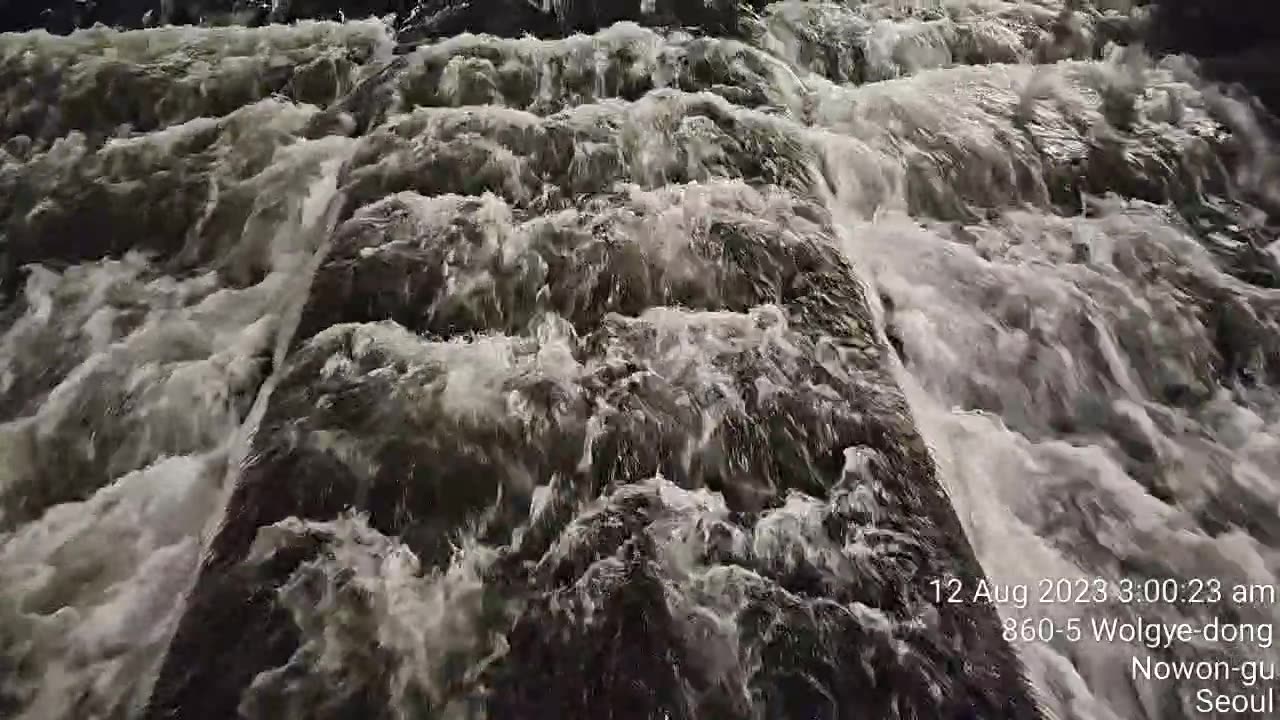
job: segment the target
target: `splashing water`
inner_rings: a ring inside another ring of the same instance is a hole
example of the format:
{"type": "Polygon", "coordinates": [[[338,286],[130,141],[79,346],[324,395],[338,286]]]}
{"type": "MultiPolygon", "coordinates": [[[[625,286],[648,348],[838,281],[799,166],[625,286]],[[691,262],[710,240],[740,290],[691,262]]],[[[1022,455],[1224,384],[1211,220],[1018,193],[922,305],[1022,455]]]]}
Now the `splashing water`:
{"type": "MultiPolygon", "coordinates": [[[[1136,43],[1148,11],[1129,2],[881,1],[855,3],[781,2],[719,22],[715,2],[678,30],[625,22],[582,27],[576,2],[531,9],[562,19],[561,38],[451,34],[405,49],[381,21],[0,35],[0,710],[16,718],[955,717],[1194,718],[1200,693],[1257,692],[1241,678],[1135,679],[1133,658],[1276,662],[1280,651],[1257,642],[1195,640],[1152,649],[1137,642],[1001,637],[1010,620],[1276,623],[1273,604],[1119,602],[1119,587],[1152,579],[1275,587],[1280,537],[1280,248],[1270,219],[1277,195],[1270,145],[1249,102],[1204,83],[1184,58],[1149,58],[1136,43]],[[1107,583],[1108,603],[942,603],[931,580],[1013,587],[1060,579],[1107,583]]],[[[668,2],[647,2],[637,18],[670,27],[668,2]]],[[[414,33],[455,22],[424,3],[414,33]]]]}

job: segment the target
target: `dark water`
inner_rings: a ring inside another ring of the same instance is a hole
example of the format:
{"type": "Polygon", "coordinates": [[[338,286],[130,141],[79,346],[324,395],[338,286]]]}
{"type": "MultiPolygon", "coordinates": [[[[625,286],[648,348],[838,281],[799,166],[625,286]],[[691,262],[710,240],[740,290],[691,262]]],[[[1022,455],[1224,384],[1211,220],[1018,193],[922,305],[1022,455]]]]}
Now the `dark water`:
{"type": "MultiPolygon", "coordinates": [[[[1280,568],[1280,251],[1270,213],[1278,198],[1266,118],[1248,95],[1201,79],[1245,77],[1139,47],[1175,48],[1187,21],[1126,2],[881,1],[849,4],[489,3],[348,8],[300,2],[275,7],[83,3],[6,21],[64,31],[99,20],[141,29],[0,35],[0,298],[0,713],[21,718],[1142,718],[1197,718],[1196,691],[1239,689],[1239,681],[1133,681],[1133,643],[1003,640],[1002,621],[1032,618],[1275,622],[1274,606],[1108,604],[1089,608],[941,602],[933,582],[1205,578],[1274,585],[1280,568]],[[398,11],[391,24],[353,17],[398,11]]],[[[1225,642],[1177,644],[1154,657],[1278,661],[1273,647],[1225,642]]]]}

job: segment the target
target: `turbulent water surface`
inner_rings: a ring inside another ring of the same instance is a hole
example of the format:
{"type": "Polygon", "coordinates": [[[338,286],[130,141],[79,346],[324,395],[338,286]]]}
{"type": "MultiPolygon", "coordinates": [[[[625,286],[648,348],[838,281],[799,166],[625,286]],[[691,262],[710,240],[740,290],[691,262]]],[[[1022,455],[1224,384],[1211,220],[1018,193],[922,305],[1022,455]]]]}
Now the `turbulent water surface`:
{"type": "Polygon", "coordinates": [[[350,19],[294,22],[281,2],[238,25],[0,34],[0,716],[19,718],[1194,718],[1196,690],[1240,691],[1240,679],[1133,681],[1131,657],[1280,660],[1257,643],[1191,642],[1153,651],[1120,642],[1003,640],[1002,619],[1280,620],[1272,605],[1124,603],[1052,606],[940,601],[933,581],[1214,578],[1224,583],[1280,583],[1280,252],[1273,150],[1250,98],[1206,83],[1184,57],[1151,57],[1138,45],[1149,11],[1124,0],[888,0],[680,5],[654,0],[613,16],[586,2],[463,11],[425,2],[396,22],[350,19]]]}

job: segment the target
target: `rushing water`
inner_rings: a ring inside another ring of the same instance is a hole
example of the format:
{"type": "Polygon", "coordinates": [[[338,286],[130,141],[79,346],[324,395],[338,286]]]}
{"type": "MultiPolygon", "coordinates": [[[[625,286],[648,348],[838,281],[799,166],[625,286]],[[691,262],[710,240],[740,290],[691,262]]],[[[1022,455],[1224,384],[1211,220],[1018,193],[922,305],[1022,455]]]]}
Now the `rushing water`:
{"type": "Polygon", "coordinates": [[[1226,586],[1280,583],[1280,248],[1268,212],[1280,203],[1272,150],[1249,100],[1204,83],[1184,58],[1149,58],[1135,42],[1148,11],[1127,1],[877,0],[856,4],[781,2],[715,27],[733,37],[625,23],[548,40],[463,34],[407,46],[379,20],[0,36],[0,715],[22,718],[550,717],[779,718],[924,717],[1194,718],[1197,690],[1253,692],[1235,679],[1134,681],[1132,657],[1280,661],[1280,650],[1249,642],[1184,642],[1156,651],[1117,641],[1002,641],[1000,619],[1280,622],[1271,604],[1002,604],[938,603],[931,579],[1035,586],[1041,579],[1214,579],[1226,586]]]}

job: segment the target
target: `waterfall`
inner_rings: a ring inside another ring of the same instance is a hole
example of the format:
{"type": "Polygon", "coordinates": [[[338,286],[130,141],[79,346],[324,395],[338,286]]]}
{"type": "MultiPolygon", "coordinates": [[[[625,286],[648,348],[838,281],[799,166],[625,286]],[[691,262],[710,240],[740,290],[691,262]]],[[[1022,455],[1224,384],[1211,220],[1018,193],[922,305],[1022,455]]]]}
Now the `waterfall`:
{"type": "Polygon", "coordinates": [[[1145,47],[1154,11],[1134,1],[169,3],[157,17],[205,24],[143,27],[88,5],[40,30],[0,34],[0,715],[45,718],[1191,718],[1206,716],[1205,703],[1265,695],[1279,657],[1263,631],[1280,620],[1280,247],[1270,117],[1249,95],[1211,80],[1224,70],[1145,47]]]}

